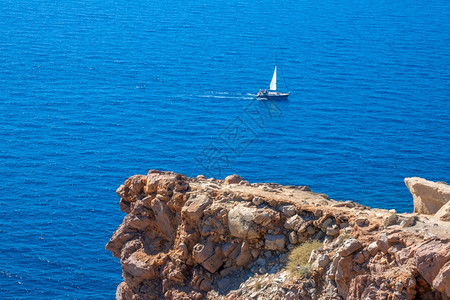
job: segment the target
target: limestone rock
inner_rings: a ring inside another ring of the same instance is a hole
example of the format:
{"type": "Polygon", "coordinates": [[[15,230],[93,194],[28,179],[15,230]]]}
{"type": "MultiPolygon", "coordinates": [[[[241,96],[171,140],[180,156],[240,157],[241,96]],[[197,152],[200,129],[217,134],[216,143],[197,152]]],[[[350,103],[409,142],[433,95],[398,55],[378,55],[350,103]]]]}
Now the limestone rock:
{"type": "Polygon", "coordinates": [[[367,218],[363,217],[358,217],[355,221],[356,224],[360,227],[368,226],[369,224],[369,222],[367,218]]]}
{"type": "Polygon", "coordinates": [[[385,217],[384,224],[387,228],[389,226],[396,225],[398,221],[398,217],[396,213],[391,213],[389,216],[385,217]]]}
{"type": "Polygon", "coordinates": [[[198,222],[203,215],[204,210],[212,201],[209,196],[205,195],[201,195],[198,197],[193,197],[195,198],[189,200],[184,207],[183,207],[181,212],[182,216],[192,221],[193,222],[198,222]]]}
{"type": "Polygon", "coordinates": [[[200,264],[210,257],[214,254],[214,251],[212,243],[208,242],[204,243],[199,243],[194,246],[192,254],[194,261],[200,264]]]}
{"type": "Polygon", "coordinates": [[[233,250],[237,247],[236,244],[226,243],[222,245],[222,252],[227,258],[231,252],[232,253],[233,250]]]}
{"type": "Polygon", "coordinates": [[[142,248],[143,248],[143,246],[142,242],[138,239],[135,239],[125,243],[121,250],[121,257],[120,255],[121,260],[123,260],[127,259],[130,255],[134,253],[138,250],[142,248]]]}
{"type": "Polygon", "coordinates": [[[213,287],[210,281],[205,278],[201,281],[201,282],[199,286],[199,289],[203,291],[208,291],[212,289],[213,287]]]}
{"type": "Polygon", "coordinates": [[[414,229],[407,227],[414,215],[364,207],[354,202],[339,203],[322,195],[297,187],[285,187],[275,184],[251,184],[236,180],[215,180],[202,177],[190,178],[170,172],[152,170],[146,175],[132,176],[116,190],[121,199],[119,205],[127,215],[106,246],[121,263],[124,282],[119,285],[116,292],[117,299],[284,299],[290,298],[311,299],[445,299],[449,298],[450,249],[448,235],[450,224],[434,217],[418,216],[414,229]],[[310,274],[299,279],[293,279],[284,268],[290,250],[309,239],[325,240],[323,245],[311,253],[309,262],[313,268],[310,274]],[[383,221],[393,215],[397,216],[394,225],[401,221],[401,226],[383,226],[383,221]],[[338,238],[341,230],[346,233],[338,238]]]}
{"type": "Polygon", "coordinates": [[[293,216],[287,219],[285,223],[284,227],[289,230],[293,230],[298,231],[304,222],[304,220],[298,215],[293,215],[293,216]]]}
{"type": "Polygon", "coordinates": [[[264,201],[263,200],[261,197],[255,197],[252,199],[252,203],[257,206],[261,205],[264,201]]]}
{"type": "Polygon", "coordinates": [[[137,200],[138,198],[143,196],[144,188],[147,182],[147,177],[143,175],[134,175],[126,180],[124,184],[120,186],[119,187],[116,191],[117,194],[122,198],[128,202],[133,202],[137,200]]]}
{"type": "Polygon", "coordinates": [[[386,234],[382,234],[378,240],[376,242],[377,248],[381,250],[382,252],[387,253],[388,250],[390,246],[388,238],[386,234]]]}
{"type": "Polygon", "coordinates": [[[416,221],[416,217],[414,216],[410,216],[405,219],[401,221],[400,226],[405,227],[409,227],[414,226],[416,221]]]}
{"type": "Polygon", "coordinates": [[[212,273],[214,273],[223,265],[223,261],[222,256],[221,256],[217,254],[214,254],[211,256],[202,263],[202,266],[208,271],[212,273]]]}
{"type": "Polygon", "coordinates": [[[359,264],[362,264],[363,263],[365,259],[363,254],[360,252],[358,253],[354,256],[353,261],[359,264]]]}
{"type": "Polygon", "coordinates": [[[228,224],[231,235],[235,237],[244,238],[257,238],[260,236],[252,226],[254,224],[253,219],[254,214],[256,211],[256,209],[243,206],[244,205],[237,205],[229,211],[228,216],[228,224]]]}
{"type": "Polygon", "coordinates": [[[298,237],[295,231],[291,231],[289,234],[289,242],[294,245],[298,243],[298,237]]]}
{"type": "Polygon", "coordinates": [[[436,212],[435,217],[443,221],[450,221],[450,201],[449,201],[445,204],[436,212]]]}
{"type": "Polygon", "coordinates": [[[375,256],[375,255],[378,251],[379,249],[376,241],[372,242],[372,243],[368,245],[367,250],[370,254],[371,256],[375,256]]]}
{"type": "Polygon", "coordinates": [[[247,241],[244,241],[241,246],[240,251],[240,253],[236,260],[236,265],[239,266],[244,266],[251,262],[253,257],[250,250],[249,245],[247,241]]]}
{"type": "Polygon", "coordinates": [[[139,233],[134,229],[133,229],[128,226],[128,220],[134,217],[127,215],[124,219],[123,223],[119,227],[114,233],[110,240],[107,244],[105,248],[113,253],[114,257],[121,258],[121,251],[124,244],[129,241],[138,237],[139,233]]]}
{"type": "Polygon", "coordinates": [[[438,274],[433,280],[432,285],[435,289],[441,292],[450,298],[450,261],[448,261],[440,270],[438,274]]]}
{"type": "Polygon", "coordinates": [[[280,207],[280,209],[281,213],[286,217],[291,217],[296,214],[296,210],[294,205],[284,205],[280,207]]]}
{"type": "Polygon", "coordinates": [[[405,183],[408,188],[413,196],[414,204],[414,212],[424,214],[430,214],[432,215],[439,211],[440,208],[450,200],[450,186],[444,183],[438,183],[426,180],[422,178],[416,177],[410,178],[405,178],[405,183]]]}
{"type": "Polygon", "coordinates": [[[271,250],[283,250],[285,246],[285,236],[283,235],[272,235],[268,234],[267,236],[266,234],[265,247],[266,249],[271,250]]]}
{"type": "Polygon", "coordinates": [[[157,277],[158,273],[156,269],[157,263],[156,266],[149,261],[147,261],[145,253],[142,251],[137,251],[124,260],[122,262],[122,267],[124,271],[131,275],[135,278],[140,278],[141,280],[146,279],[152,279],[157,277]]]}
{"type": "Polygon", "coordinates": [[[132,291],[124,281],[117,286],[116,293],[116,300],[127,300],[135,298],[133,296],[134,292],[132,291]]]}
{"type": "Polygon", "coordinates": [[[328,264],[330,261],[330,257],[326,254],[321,254],[323,255],[319,255],[317,259],[312,263],[312,268],[315,269],[320,267],[321,268],[325,268],[328,264]]]}
{"type": "Polygon", "coordinates": [[[349,291],[349,284],[351,280],[355,277],[355,273],[352,267],[353,267],[352,262],[352,258],[351,256],[347,256],[345,257],[341,257],[338,262],[336,271],[335,280],[338,290],[339,294],[345,299],[346,299],[349,291]]]}
{"type": "Polygon", "coordinates": [[[224,184],[237,184],[241,182],[242,181],[243,181],[242,177],[236,174],[232,174],[234,175],[230,175],[226,177],[224,182],[226,183],[224,184]]]}
{"type": "Polygon", "coordinates": [[[345,240],[344,244],[343,244],[338,252],[339,252],[340,256],[348,256],[353,253],[359,250],[363,247],[361,243],[357,240],[353,238],[348,238],[350,239],[345,240]]]}
{"type": "Polygon", "coordinates": [[[155,215],[156,220],[159,227],[162,233],[165,235],[167,239],[171,240],[172,239],[174,234],[172,225],[171,224],[172,213],[165,203],[164,202],[159,200],[160,199],[153,199],[151,203],[151,207],[155,215]]]}
{"type": "Polygon", "coordinates": [[[320,227],[322,230],[326,230],[333,222],[332,218],[326,218],[320,226],[320,227]]]}
{"type": "Polygon", "coordinates": [[[131,212],[131,202],[126,201],[124,198],[121,198],[119,204],[120,210],[128,214],[129,213],[131,212]]]}
{"type": "Polygon", "coordinates": [[[258,209],[254,212],[254,216],[253,221],[257,224],[262,226],[266,226],[270,224],[272,222],[277,222],[280,218],[279,213],[276,211],[272,209],[264,208],[266,209],[258,209]]]}
{"type": "Polygon", "coordinates": [[[337,225],[333,225],[333,226],[327,228],[326,230],[326,234],[332,237],[334,237],[338,235],[339,235],[340,231],[339,227],[337,225]]]}
{"type": "MultiPolygon", "coordinates": [[[[433,285],[438,284],[440,290],[445,288],[441,285],[449,279],[441,277],[437,278],[438,274],[443,273],[441,274],[448,273],[448,265],[444,267],[450,260],[450,242],[442,243],[441,241],[434,239],[423,242],[421,245],[419,245],[416,251],[416,263],[418,271],[427,282],[431,286],[437,289],[437,286],[433,285]]],[[[450,297],[450,293],[446,296],[450,297]]]]}

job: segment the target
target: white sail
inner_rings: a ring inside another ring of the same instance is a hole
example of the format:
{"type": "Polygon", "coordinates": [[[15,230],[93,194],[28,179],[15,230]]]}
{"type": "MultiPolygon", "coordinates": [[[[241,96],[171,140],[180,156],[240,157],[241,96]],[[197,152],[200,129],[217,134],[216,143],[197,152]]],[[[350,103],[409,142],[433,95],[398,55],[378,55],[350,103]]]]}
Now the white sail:
{"type": "Polygon", "coordinates": [[[275,65],[275,68],[272,79],[270,85],[269,90],[277,90],[277,68],[275,65]]]}

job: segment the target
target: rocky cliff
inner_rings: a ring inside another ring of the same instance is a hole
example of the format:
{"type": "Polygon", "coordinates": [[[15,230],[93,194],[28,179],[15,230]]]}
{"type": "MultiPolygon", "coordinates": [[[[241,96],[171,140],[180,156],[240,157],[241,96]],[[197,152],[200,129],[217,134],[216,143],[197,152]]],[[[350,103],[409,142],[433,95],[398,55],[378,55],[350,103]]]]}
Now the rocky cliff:
{"type": "Polygon", "coordinates": [[[127,215],[106,246],[121,262],[124,281],[117,287],[116,299],[387,299],[450,299],[450,222],[431,216],[419,214],[398,214],[394,211],[368,208],[353,202],[340,202],[329,199],[326,195],[312,192],[306,186],[283,186],[276,184],[246,182],[235,174],[223,180],[206,179],[203,175],[192,179],[176,173],[152,170],[146,175],[134,175],[116,190],[120,200],[120,207],[127,215]],[[291,251],[311,240],[321,242],[320,247],[310,254],[307,272],[298,264],[298,271],[287,271],[286,267],[291,251]]]}

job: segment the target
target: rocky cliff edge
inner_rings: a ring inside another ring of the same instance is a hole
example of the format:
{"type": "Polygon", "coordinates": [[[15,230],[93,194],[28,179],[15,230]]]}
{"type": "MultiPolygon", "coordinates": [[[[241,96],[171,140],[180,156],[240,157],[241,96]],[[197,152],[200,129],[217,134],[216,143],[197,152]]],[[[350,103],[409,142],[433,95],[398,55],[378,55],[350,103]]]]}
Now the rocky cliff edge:
{"type": "Polygon", "coordinates": [[[394,211],[369,208],[353,202],[340,202],[329,199],[326,195],[312,192],[305,186],[284,186],[266,183],[249,183],[235,174],[223,180],[206,179],[203,175],[192,179],[177,173],[152,170],[146,175],[134,175],[116,190],[120,200],[120,207],[127,215],[106,246],[121,263],[124,281],[117,287],[116,299],[450,299],[450,222],[430,215],[414,214],[398,214],[394,211]],[[323,242],[322,246],[312,252],[309,260],[311,271],[301,275],[286,271],[286,265],[290,251],[310,240],[323,242]]]}

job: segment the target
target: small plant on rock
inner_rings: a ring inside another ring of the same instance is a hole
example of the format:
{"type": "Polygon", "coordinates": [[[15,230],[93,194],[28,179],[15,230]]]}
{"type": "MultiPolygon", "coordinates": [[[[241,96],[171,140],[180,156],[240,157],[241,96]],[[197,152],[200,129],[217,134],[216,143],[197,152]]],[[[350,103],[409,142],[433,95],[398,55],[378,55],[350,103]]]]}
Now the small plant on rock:
{"type": "Polygon", "coordinates": [[[288,271],[294,276],[308,276],[312,270],[311,266],[308,262],[312,251],[319,248],[324,244],[318,241],[309,241],[299,246],[292,250],[289,256],[289,259],[287,267],[288,271]]]}
{"type": "Polygon", "coordinates": [[[345,233],[341,238],[341,242],[343,242],[351,237],[350,236],[348,233],[345,233]]]}

